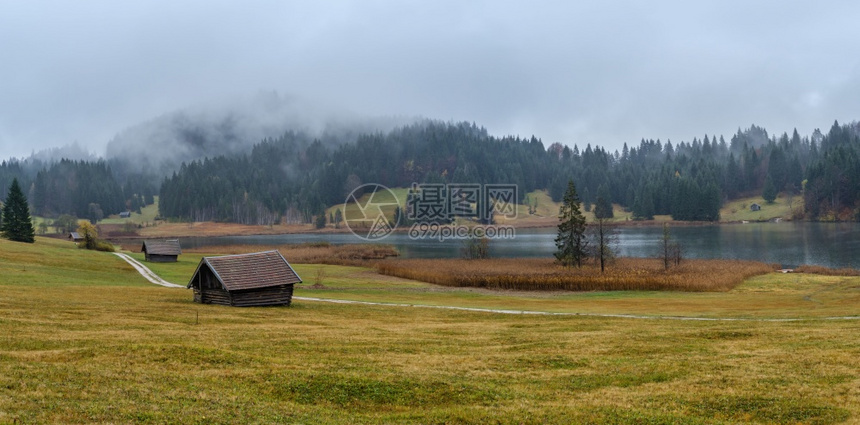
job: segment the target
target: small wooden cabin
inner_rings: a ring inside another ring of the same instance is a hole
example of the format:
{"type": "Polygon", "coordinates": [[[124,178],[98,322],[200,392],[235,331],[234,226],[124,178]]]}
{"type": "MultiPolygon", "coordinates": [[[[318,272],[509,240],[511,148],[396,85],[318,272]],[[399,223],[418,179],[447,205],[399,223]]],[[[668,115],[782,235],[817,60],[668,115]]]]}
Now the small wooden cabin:
{"type": "Polygon", "coordinates": [[[294,284],[302,282],[300,278],[282,255],[276,250],[256,253],[202,258],[187,287],[194,290],[194,302],[206,304],[215,304],[244,307],[257,306],[290,305],[294,284]]]}
{"type": "Polygon", "coordinates": [[[131,212],[127,211],[123,211],[125,212],[120,212],[119,215],[120,218],[130,218],[131,214],[131,212]]]}
{"type": "Polygon", "coordinates": [[[759,211],[761,210],[761,206],[759,204],[755,203],[754,203],[750,205],[750,210],[753,211],[759,211]]]}
{"type": "Polygon", "coordinates": [[[83,236],[81,235],[77,232],[70,232],[68,238],[70,240],[76,243],[83,241],[83,236]]]}
{"type": "Polygon", "coordinates": [[[181,252],[181,248],[178,240],[153,241],[148,240],[144,241],[141,249],[145,256],[146,261],[155,262],[176,262],[181,252]]]}

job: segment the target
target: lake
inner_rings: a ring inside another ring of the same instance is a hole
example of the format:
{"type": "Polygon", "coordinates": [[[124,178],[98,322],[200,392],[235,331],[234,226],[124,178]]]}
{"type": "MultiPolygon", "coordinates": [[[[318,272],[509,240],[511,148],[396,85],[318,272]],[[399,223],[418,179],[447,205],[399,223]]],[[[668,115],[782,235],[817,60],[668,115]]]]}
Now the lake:
{"type": "MultiPolygon", "coordinates": [[[[860,268],[860,223],[822,223],[788,222],[784,223],[759,223],[700,226],[680,226],[671,228],[672,238],[682,246],[685,258],[708,258],[747,259],[781,264],[785,267],[807,264],[838,268],[847,267],[860,268]]],[[[365,243],[351,234],[286,234],[276,235],[182,238],[181,245],[186,248],[239,244],[277,245],[282,244],[327,241],[334,244],[365,243]]],[[[519,229],[513,239],[490,241],[490,255],[497,257],[550,257],[555,250],[554,240],[556,233],[554,228],[539,229],[519,229]]],[[[464,243],[460,240],[450,240],[410,239],[407,233],[394,233],[379,242],[395,246],[405,258],[444,258],[459,257],[464,243]]],[[[656,226],[618,227],[615,249],[620,256],[641,257],[657,257],[662,243],[662,227],[656,226]]]]}

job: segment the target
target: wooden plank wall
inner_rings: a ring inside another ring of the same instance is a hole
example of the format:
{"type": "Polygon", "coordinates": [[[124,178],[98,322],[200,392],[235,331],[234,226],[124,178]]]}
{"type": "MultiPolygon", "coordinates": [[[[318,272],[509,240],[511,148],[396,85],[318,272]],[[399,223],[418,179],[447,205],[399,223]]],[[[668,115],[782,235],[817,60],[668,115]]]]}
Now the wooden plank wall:
{"type": "Polygon", "coordinates": [[[259,306],[282,305],[290,305],[293,292],[293,285],[282,285],[278,286],[244,291],[238,291],[231,293],[234,306],[259,306]]]}
{"type": "Polygon", "coordinates": [[[222,290],[208,289],[200,290],[194,287],[194,302],[206,304],[230,305],[242,307],[261,306],[290,305],[293,292],[293,285],[280,285],[280,286],[241,291],[230,293],[222,290]]]}

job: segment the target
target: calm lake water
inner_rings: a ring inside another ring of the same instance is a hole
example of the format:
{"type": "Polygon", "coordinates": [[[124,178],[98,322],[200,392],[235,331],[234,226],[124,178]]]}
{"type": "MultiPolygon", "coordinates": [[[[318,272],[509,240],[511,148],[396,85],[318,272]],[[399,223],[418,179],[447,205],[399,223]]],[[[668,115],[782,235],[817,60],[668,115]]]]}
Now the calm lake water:
{"type": "MultiPolygon", "coordinates": [[[[709,258],[748,259],[781,264],[787,268],[803,264],[860,268],[860,223],[752,223],[724,225],[677,227],[671,228],[673,238],[682,245],[685,258],[709,258]]],[[[236,244],[253,244],[270,245],[324,241],[334,244],[364,243],[361,239],[349,234],[291,234],[283,235],[214,237],[200,238],[182,238],[181,245],[188,248],[236,244]]],[[[554,251],[555,228],[518,230],[514,239],[490,241],[491,255],[497,257],[550,257],[554,251]]],[[[444,258],[459,257],[463,243],[459,240],[440,241],[427,239],[412,240],[406,233],[395,233],[379,242],[395,246],[405,258],[444,258]]],[[[618,229],[616,250],[621,256],[642,257],[654,257],[659,255],[662,239],[662,227],[623,227],[618,229]]]]}

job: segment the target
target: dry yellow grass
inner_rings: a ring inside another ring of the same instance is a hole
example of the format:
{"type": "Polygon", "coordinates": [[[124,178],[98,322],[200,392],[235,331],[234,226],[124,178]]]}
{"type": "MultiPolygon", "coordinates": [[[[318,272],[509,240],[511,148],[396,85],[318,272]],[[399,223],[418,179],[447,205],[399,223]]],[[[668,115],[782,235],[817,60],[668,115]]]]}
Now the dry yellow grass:
{"type": "Polygon", "coordinates": [[[492,314],[409,308],[337,305],[297,301],[291,308],[235,308],[192,304],[189,291],[140,285],[135,287],[58,287],[47,290],[18,284],[2,286],[4,297],[0,307],[0,423],[576,423],[656,424],[681,423],[717,424],[722,423],[830,424],[858,418],[860,414],[856,323],[842,321],[790,323],[716,323],[492,314]]]}
{"type": "Polygon", "coordinates": [[[801,265],[794,270],[795,272],[802,273],[806,273],[823,275],[830,276],[860,276],[860,270],[849,268],[833,269],[820,266],[810,265],[801,265]]]}
{"type": "Polygon", "coordinates": [[[645,290],[694,291],[728,291],[747,278],[773,271],[772,267],[759,262],[730,260],[689,260],[666,271],[660,260],[625,258],[616,260],[603,274],[596,265],[586,265],[580,268],[568,268],[557,265],[552,259],[514,259],[463,260],[457,259],[391,259],[379,262],[376,266],[379,273],[448,286],[531,291],[563,290],[570,291],[645,290]]]}
{"type": "Polygon", "coordinates": [[[277,250],[292,263],[307,264],[354,265],[362,265],[371,260],[377,260],[397,256],[398,252],[390,245],[358,244],[332,245],[327,243],[308,243],[304,244],[270,245],[235,245],[201,248],[186,249],[185,253],[209,253],[216,248],[220,254],[240,254],[270,250],[277,250]]]}
{"type": "Polygon", "coordinates": [[[139,236],[147,238],[194,237],[247,235],[273,235],[303,233],[327,233],[346,232],[346,229],[327,228],[322,230],[316,230],[312,224],[283,225],[279,224],[271,226],[259,225],[246,225],[234,223],[212,222],[196,222],[190,223],[158,222],[157,225],[146,227],[138,230],[139,236]]]}
{"type": "MultiPolygon", "coordinates": [[[[513,315],[403,307],[330,304],[297,300],[291,307],[243,308],[193,304],[190,291],[146,284],[132,268],[113,255],[76,249],[71,243],[38,238],[36,244],[0,243],[0,423],[452,423],[504,423],[723,424],[833,424],[860,419],[859,338],[858,320],[807,320],[794,322],[642,320],[600,317],[513,315]]],[[[608,298],[651,309],[694,298],[709,304],[752,298],[763,301],[777,293],[815,290],[807,302],[797,295],[797,304],[843,303],[843,310],[856,311],[858,278],[769,273],[726,293],[626,292],[562,294],[556,304],[568,304],[576,296],[586,306],[608,298]]],[[[370,269],[336,266],[300,265],[307,274],[319,267],[326,268],[326,286],[354,287],[355,295],[368,294],[367,286],[387,294],[400,287],[421,303],[436,292],[422,292],[430,285],[386,276],[384,286],[370,269]]],[[[455,295],[479,303],[482,291],[443,287],[446,303],[455,295]]],[[[538,304],[507,292],[506,305],[538,304]]],[[[160,264],[192,270],[194,263],[160,264]]],[[[319,295],[300,286],[296,295],[319,295]]]]}

